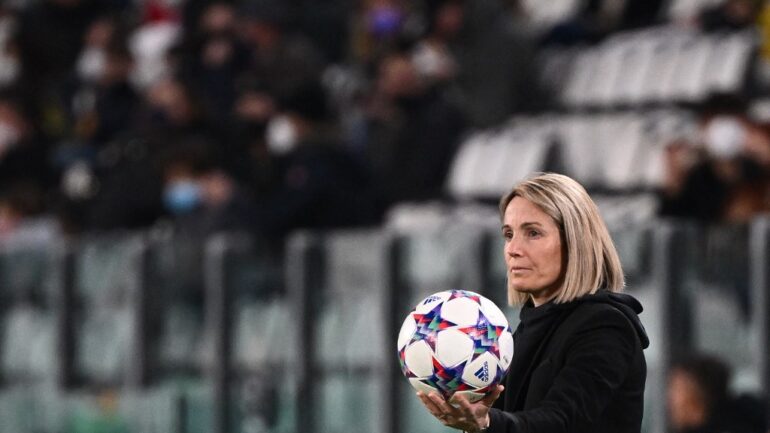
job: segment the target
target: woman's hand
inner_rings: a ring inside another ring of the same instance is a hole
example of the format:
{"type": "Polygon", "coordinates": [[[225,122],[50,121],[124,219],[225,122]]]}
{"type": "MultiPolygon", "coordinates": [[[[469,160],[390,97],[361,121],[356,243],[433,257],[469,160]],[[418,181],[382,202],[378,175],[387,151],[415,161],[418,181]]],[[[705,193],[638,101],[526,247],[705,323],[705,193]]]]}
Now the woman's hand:
{"type": "Polygon", "coordinates": [[[446,426],[470,432],[474,432],[482,430],[489,426],[489,410],[493,403],[501,394],[505,387],[498,385],[495,390],[481,400],[475,403],[470,403],[463,395],[457,395],[452,398],[452,404],[448,403],[444,398],[437,393],[433,392],[426,394],[422,392],[417,392],[417,395],[429,411],[446,426]]]}

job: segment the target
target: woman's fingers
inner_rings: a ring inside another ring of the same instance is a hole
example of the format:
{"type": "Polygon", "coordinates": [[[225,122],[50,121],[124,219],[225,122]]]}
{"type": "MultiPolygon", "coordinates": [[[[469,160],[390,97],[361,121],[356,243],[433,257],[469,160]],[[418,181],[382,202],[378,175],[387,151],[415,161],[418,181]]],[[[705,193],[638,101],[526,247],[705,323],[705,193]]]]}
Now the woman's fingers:
{"type": "Polygon", "coordinates": [[[435,393],[430,393],[428,396],[431,400],[440,410],[443,413],[450,416],[455,416],[459,415],[458,410],[446,402],[439,394],[435,393]]]}
{"type": "Polygon", "coordinates": [[[437,393],[433,392],[426,394],[422,392],[417,392],[417,396],[426,407],[431,414],[441,421],[443,425],[465,430],[477,428],[484,422],[488,408],[499,396],[503,389],[500,385],[488,396],[484,400],[474,403],[470,403],[466,397],[460,394],[454,395],[451,404],[445,400],[442,396],[437,393]]]}
{"type": "Polygon", "coordinates": [[[422,392],[417,392],[417,395],[428,410],[428,411],[436,417],[441,419],[443,412],[441,409],[429,396],[422,392]]]}
{"type": "Polygon", "coordinates": [[[497,385],[495,389],[483,399],[481,401],[485,406],[491,407],[493,403],[497,400],[504,390],[504,386],[501,385],[497,385]]]}

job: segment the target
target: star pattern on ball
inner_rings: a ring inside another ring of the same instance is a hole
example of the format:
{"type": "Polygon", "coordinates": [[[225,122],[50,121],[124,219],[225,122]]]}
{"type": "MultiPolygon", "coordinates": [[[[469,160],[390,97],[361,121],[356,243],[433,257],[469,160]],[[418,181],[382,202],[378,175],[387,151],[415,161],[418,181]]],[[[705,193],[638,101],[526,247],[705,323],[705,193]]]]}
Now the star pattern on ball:
{"type": "Polygon", "coordinates": [[[406,348],[410,346],[407,345],[402,349],[398,352],[399,365],[403,374],[408,378],[418,377],[412,372],[409,368],[406,363],[406,348]]]}
{"type": "Polygon", "coordinates": [[[435,351],[436,347],[436,340],[438,331],[454,326],[457,324],[441,317],[441,310],[442,304],[438,304],[435,308],[424,314],[413,313],[413,317],[416,323],[416,330],[411,339],[410,344],[423,340],[427,342],[431,349],[435,351]]]}
{"type": "Polygon", "coordinates": [[[492,324],[482,311],[479,311],[479,318],[475,326],[460,328],[458,329],[468,335],[472,340],[474,344],[474,353],[470,361],[475,360],[478,356],[486,352],[490,352],[499,359],[500,357],[500,351],[498,341],[499,337],[504,331],[506,327],[500,326],[496,326],[492,324]]]}
{"type": "Polygon", "coordinates": [[[441,391],[442,394],[446,399],[456,392],[471,389],[469,385],[462,381],[462,376],[465,365],[465,362],[453,367],[444,367],[437,359],[433,358],[434,374],[424,379],[424,381],[431,386],[441,391]]]}
{"type": "Polygon", "coordinates": [[[448,300],[451,300],[461,298],[467,298],[472,300],[481,306],[481,300],[479,295],[475,293],[462,290],[453,290],[448,300]]]}

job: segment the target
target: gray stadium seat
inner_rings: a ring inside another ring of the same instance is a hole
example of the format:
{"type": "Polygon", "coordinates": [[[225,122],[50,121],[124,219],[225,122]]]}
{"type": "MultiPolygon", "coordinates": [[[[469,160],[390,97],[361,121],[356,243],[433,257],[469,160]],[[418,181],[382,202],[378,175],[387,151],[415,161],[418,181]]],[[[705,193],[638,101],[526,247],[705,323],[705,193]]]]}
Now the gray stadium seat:
{"type": "Polygon", "coordinates": [[[76,339],[76,370],[80,376],[90,383],[103,384],[112,384],[123,383],[129,367],[133,345],[134,328],[136,325],[132,310],[123,308],[119,309],[107,308],[89,312],[77,326],[76,339]]]}
{"type": "Polygon", "coordinates": [[[386,424],[379,417],[380,409],[386,406],[389,365],[396,360],[394,343],[386,341],[391,291],[389,272],[390,237],[383,231],[344,231],[328,234],[324,239],[324,290],[315,297],[319,303],[316,321],[318,325],[314,352],[321,377],[316,377],[316,418],[321,432],[385,431],[386,424]]]}
{"type": "Polygon", "coordinates": [[[756,301],[749,286],[748,229],[744,226],[711,227],[701,233],[698,238],[693,240],[691,247],[698,265],[685,274],[685,287],[692,309],[693,349],[714,354],[726,360],[733,370],[733,384],[739,391],[758,391],[761,385],[760,370],[761,361],[754,351],[759,335],[759,329],[755,329],[751,317],[756,301]]]}
{"type": "Polygon", "coordinates": [[[104,305],[115,306],[122,305],[129,301],[131,294],[138,284],[139,272],[139,258],[140,250],[143,240],[141,235],[126,234],[113,236],[93,237],[85,240],[79,245],[76,258],[75,280],[75,290],[77,295],[90,305],[104,305]]]}
{"type": "Polygon", "coordinates": [[[57,365],[55,323],[53,315],[50,311],[23,305],[18,305],[4,311],[3,323],[2,346],[0,353],[2,360],[2,373],[4,380],[8,383],[37,383],[44,382],[50,385],[55,381],[57,365]]]}

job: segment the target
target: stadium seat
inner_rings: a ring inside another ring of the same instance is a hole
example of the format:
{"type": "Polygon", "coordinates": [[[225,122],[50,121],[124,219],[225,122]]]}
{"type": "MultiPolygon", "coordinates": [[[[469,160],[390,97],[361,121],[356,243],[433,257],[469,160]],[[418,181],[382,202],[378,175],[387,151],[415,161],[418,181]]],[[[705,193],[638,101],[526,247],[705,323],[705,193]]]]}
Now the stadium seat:
{"type": "Polygon", "coordinates": [[[760,331],[752,326],[756,323],[750,319],[756,300],[752,298],[754,293],[749,286],[748,229],[744,226],[716,226],[704,230],[697,239],[693,240],[692,250],[698,265],[685,274],[686,293],[693,312],[691,328],[693,332],[692,340],[694,349],[717,355],[726,360],[734,372],[733,384],[739,391],[758,391],[761,385],[759,367],[761,363],[760,355],[752,349],[757,346],[760,331]]]}
{"type": "Polygon", "coordinates": [[[752,29],[720,36],[716,36],[713,41],[713,50],[708,62],[707,89],[714,93],[733,94],[742,90],[751,59],[759,43],[757,35],[752,29]]]}
{"type": "Polygon", "coordinates": [[[55,382],[57,368],[56,361],[58,357],[55,352],[56,348],[55,322],[52,312],[26,305],[19,305],[4,310],[2,348],[0,354],[2,361],[2,372],[3,380],[7,383],[27,384],[46,383],[50,385],[55,382]]]}
{"type": "MultiPolygon", "coordinates": [[[[463,289],[480,292],[484,290],[483,270],[481,257],[484,246],[484,227],[459,223],[455,220],[450,220],[427,229],[401,232],[397,242],[398,284],[401,289],[399,296],[405,301],[401,308],[402,318],[421,299],[433,293],[444,290],[463,289]]],[[[401,431],[428,433],[434,433],[450,431],[427,413],[425,409],[415,396],[415,391],[403,377],[399,377],[398,398],[402,413],[401,431]]]]}
{"type": "Polygon", "coordinates": [[[6,384],[26,384],[30,386],[41,383],[53,384],[57,375],[56,355],[56,329],[53,297],[57,275],[54,248],[42,248],[27,246],[20,248],[10,248],[6,245],[0,252],[0,297],[3,301],[2,315],[0,319],[2,323],[2,338],[0,346],[0,376],[6,384]]]}
{"type": "Polygon", "coordinates": [[[317,355],[316,364],[321,375],[316,384],[316,418],[322,432],[384,431],[385,424],[380,422],[378,408],[386,407],[388,376],[383,374],[396,359],[391,343],[387,341],[391,290],[389,283],[390,239],[384,231],[345,231],[331,233],[324,237],[324,291],[315,296],[318,302],[317,331],[314,351],[317,355]]]}
{"type": "Polygon", "coordinates": [[[117,234],[109,236],[85,238],[80,244],[76,253],[75,276],[75,294],[86,306],[96,308],[104,306],[121,306],[129,303],[141,277],[139,256],[143,240],[141,235],[123,234],[117,234]]]}
{"type": "Polygon", "coordinates": [[[76,338],[76,360],[75,367],[79,376],[83,378],[89,383],[97,385],[123,383],[127,374],[133,346],[133,336],[136,323],[132,310],[125,308],[116,309],[110,308],[104,308],[88,313],[77,327],[76,338]]]}
{"type": "Polygon", "coordinates": [[[152,288],[150,295],[150,329],[154,329],[149,342],[150,353],[154,355],[150,362],[155,368],[155,373],[151,380],[163,382],[172,379],[176,376],[187,377],[201,377],[204,363],[204,351],[210,344],[210,340],[204,332],[205,311],[203,287],[204,263],[203,239],[182,235],[169,230],[150,232],[147,271],[147,285],[152,288]]]}

